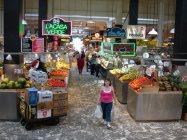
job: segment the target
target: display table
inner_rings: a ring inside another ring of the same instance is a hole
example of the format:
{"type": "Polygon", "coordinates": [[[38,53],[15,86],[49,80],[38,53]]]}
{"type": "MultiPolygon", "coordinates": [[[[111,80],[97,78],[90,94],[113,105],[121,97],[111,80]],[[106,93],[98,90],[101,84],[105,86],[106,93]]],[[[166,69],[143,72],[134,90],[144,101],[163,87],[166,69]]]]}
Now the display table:
{"type": "Polygon", "coordinates": [[[19,113],[18,110],[18,98],[17,96],[18,90],[14,89],[1,89],[0,92],[0,120],[16,121],[19,121],[20,119],[19,113]]]}
{"type": "Polygon", "coordinates": [[[99,72],[103,78],[107,78],[107,75],[109,71],[110,70],[114,68],[106,68],[102,65],[99,65],[99,72]]]}
{"type": "Polygon", "coordinates": [[[116,96],[119,102],[125,104],[127,103],[127,101],[128,87],[129,81],[122,82],[117,78],[115,78],[115,82],[116,88],[115,87],[116,96]]]}
{"type": "Polygon", "coordinates": [[[182,91],[161,92],[156,92],[156,91],[152,93],[148,92],[142,93],[137,93],[130,87],[129,87],[127,104],[127,108],[130,115],[137,121],[162,121],[177,120],[181,119],[182,109],[182,91]]]}

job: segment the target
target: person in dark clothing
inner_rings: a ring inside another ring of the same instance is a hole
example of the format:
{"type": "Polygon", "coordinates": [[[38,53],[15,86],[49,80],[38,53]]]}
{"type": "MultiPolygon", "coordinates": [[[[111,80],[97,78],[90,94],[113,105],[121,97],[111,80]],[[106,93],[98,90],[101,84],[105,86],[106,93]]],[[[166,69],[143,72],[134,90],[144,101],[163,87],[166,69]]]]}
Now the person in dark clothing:
{"type": "Polygon", "coordinates": [[[95,67],[96,77],[99,77],[99,65],[100,67],[99,61],[99,57],[101,56],[97,56],[96,59],[95,67]]]}
{"type": "Polygon", "coordinates": [[[43,62],[39,59],[41,58],[37,59],[38,61],[38,68],[37,66],[36,70],[40,70],[44,72],[47,72],[43,62]]]}
{"type": "Polygon", "coordinates": [[[91,75],[94,75],[95,71],[96,57],[96,56],[97,55],[93,54],[90,60],[91,67],[90,65],[91,71],[91,75]]]}

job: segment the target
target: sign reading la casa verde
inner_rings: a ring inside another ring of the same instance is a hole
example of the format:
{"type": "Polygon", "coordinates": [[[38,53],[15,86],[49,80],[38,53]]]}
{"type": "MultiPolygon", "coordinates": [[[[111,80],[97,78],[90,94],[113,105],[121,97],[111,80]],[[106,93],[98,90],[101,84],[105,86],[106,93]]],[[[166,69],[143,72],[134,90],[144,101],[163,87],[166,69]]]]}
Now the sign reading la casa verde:
{"type": "Polygon", "coordinates": [[[43,20],[42,23],[42,35],[71,35],[72,22],[70,21],[66,21],[60,18],[56,17],[53,18],[49,20],[43,20]]]}

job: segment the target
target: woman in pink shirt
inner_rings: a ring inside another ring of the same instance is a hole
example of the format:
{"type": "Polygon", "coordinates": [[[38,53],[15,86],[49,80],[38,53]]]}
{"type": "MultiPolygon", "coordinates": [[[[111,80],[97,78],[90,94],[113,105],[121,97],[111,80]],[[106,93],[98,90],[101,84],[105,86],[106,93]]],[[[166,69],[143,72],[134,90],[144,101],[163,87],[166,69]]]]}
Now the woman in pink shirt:
{"type": "Polygon", "coordinates": [[[107,128],[111,128],[110,121],[111,123],[111,112],[113,103],[113,99],[115,95],[114,94],[114,89],[111,85],[111,83],[110,79],[107,78],[104,82],[104,86],[102,88],[101,86],[100,93],[99,103],[97,104],[101,104],[101,106],[103,114],[104,124],[108,125],[107,126],[107,128]]]}

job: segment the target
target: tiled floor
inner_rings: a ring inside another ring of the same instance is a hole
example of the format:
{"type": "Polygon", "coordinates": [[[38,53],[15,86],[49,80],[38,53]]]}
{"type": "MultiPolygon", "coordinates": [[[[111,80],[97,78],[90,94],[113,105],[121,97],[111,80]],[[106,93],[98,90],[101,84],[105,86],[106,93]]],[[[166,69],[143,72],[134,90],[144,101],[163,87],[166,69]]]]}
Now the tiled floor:
{"type": "Polygon", "coordinates": [[[100,79],[90,75],[90,74],[85,72],[79,76],[75,68],[72,71],[69,87],[69,109],[67,117],[63,117],[58,125],[52,126],[40,125],[36,125],[32,131],[26,131],[24,127],[18,122],[0,122],[0,140],[183,140],[187,139],[187,123],[183,121],[169,122],[135,122],[129,115],[126,108],[126,105],[122,105],[117,102],[116,105],[117,111],[116,118],[112,124],[113,128],[109,130],[99,121],[93,117],[93,113],[95,109],[98,98],[98,90],[101,85],[99,82],[100,79]]]}

